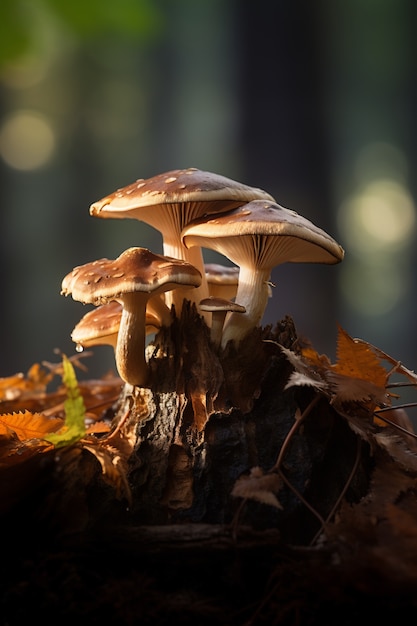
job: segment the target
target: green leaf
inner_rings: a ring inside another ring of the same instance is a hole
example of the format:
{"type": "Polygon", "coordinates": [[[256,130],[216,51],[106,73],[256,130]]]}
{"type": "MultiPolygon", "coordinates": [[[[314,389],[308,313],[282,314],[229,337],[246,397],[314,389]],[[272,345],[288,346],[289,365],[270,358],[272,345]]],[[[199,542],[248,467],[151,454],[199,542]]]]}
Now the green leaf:
{"type": "Polygon", "coordinates": [[[78,384],[74,369],[70,360],[63,354],[63,374],[62,379],[67,391],[67,397],[64,403],[65,417],[65,423],[62,429],[54,433],[49,433],[44,438],[56,447],[67,446],[77,442],[85,435],[85,407],[82,395],[79,390],[78,384]]]}

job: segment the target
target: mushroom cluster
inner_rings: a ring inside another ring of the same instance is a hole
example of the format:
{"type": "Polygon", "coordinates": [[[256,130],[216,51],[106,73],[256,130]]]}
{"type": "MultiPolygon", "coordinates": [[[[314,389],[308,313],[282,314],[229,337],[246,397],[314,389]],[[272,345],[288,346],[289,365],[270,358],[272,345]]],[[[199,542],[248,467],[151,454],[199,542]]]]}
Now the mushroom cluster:
{"type": "Polygon", "coordinates": [[[273,267],[286,262],[338,263],[343,259],[344,250],[333,238],[304,217],[279,205],[269,193],[219,175],[193,168],[168,171],[147,179],[140,179],[90,205],[90,215],[103,218],[130,218],[145,222],[161,232],[163,239],[163,254],[155,254],[146,248],[134,247],[127,249],[116,260],[101,259],[76,267],[63,278],[61,293],[97,308],[86,314],[73,330],[71,337],[79,349],[98,344],[113,345],[118,373],[125,382],[134,386],[150,386],[145,353],[146,335],[172,323],[173,315],[180,315],[185,299],[193,304],[208,326],[214,350],[221,351],[231,341],[237,345],[260,323],[271,293],[270,277],[273,267]],[[232,262],[234,266],[204,263],[203,248],[215,250],[232,262]]]}

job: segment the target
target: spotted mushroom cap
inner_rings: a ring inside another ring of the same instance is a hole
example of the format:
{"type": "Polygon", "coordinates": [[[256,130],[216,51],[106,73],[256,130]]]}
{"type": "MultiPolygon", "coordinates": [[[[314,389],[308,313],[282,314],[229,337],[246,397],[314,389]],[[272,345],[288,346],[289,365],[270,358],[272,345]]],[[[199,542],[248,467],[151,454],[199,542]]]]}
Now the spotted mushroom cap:
{"type": "Polygon", "coordinates": [[[188,262],[153,253],[146,248],[132,247],[123,252],[115,261],[104,258],[76,267],[63,278],[61,294],[66,296],[71,294],[74,300],[99,306],[113,300],[119,300],[125,293],[142,292],[150,296],[181,286],[197,287],[201,282],[201,273],[188,262]]]}
{"type": "MultiPolygon", "coordinates": [[[[87,312],[74,327],[71,336],[72,341],[76,344],[78,349],[90,347],[96,345],[102,345],[107,344],[115,346],[119,329],[122,312],[122,305],[116,301],[111,301],[106,304],[101,305],[87,312]]],[[[147,308],[146,313],[146,332],[150,334],[157,331],[161,326],[161,321],[157,314],[147,308]]]]}
{"type": "Polygon", "coordinates": [[[246,259],[248,264],[256,261],[256,265],[268,267],[287,262],[302,262],[334,264],[340,262],[344,256],[344,250],[330,235],[307,219],[294,211],[285,208],[274,202],[259,200],[255,200],[233,210],[204,219],[195,220],[183,230],[183,241],[187,247],[195,245],[212,249],[224,255],[238,265],[242,266],[242,261],[246,259]]]}
{"type": "Polygon", "coordinates": [[[71,334],[71,338],[77,346],[88,347],[103,342],[107,342],[115,345],[119,328],[122,309],[122,305],[115,301],[107,303],[87,312],[80,320],[73,329],[71,334]]]}
{"type": "Polygon", "coordinates": [[[142,220],[161,230],[160,225],[161,220],[160,213],[155,211],[155,207],[170,205],[178,205],[177,230],[181,231],[184,226],[192,220],[205,214],[229,209],[255,199],[273,200],[272,196],[263,190],[258,188],[249,186],[220,175],[194,168],[172,170],[146,179],[139,179],[131,184],[117,190],[91,205],[90,210],[90,215],[106,218],[121,218],[130,217],[142,220]]]}

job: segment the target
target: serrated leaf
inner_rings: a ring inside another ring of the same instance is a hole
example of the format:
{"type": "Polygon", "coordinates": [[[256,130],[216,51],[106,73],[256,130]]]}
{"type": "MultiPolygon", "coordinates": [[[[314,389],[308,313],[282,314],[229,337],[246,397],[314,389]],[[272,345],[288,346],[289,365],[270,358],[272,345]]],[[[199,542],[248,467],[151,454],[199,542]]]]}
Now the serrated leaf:
{"type": "Polygon", "coordinates": [[[85,408],[84,401],[79,389],[75,371],[70,360],[63,354],[63,373],[62,377],[67,393],[67,397],[64,403],[65,419],[65,423],[62,429],[56,433],[50,433],[44,438],[56,447],[60,447],[70,445],[78,441],[85,436],[86,431],[85,422],[85,408]]]}
{"type": "Polygon", "coordinates": [[[369,381],[378,386],[384,388],[387,382],[388,374],[386,369],[382,366],[378,357],[372,349],[370,345],[365,342],[359,342],[354,339],[343,329],[339,327],[337,343],[337,361],[333,368],[337,373],[353,378],[369,381]]]}
{"type": "Polygon", "coordinates": [[[53,430],[62,427],[62,419],[48,417],[40,413],[33,413],[28,410],[23,412],[16,412],[0,415],[0,435],[8,434],[10,431],[14,432],[20,441],[36,438],[43,438],[45,434],[49,433],[53,430]]]}
{"type": "Polygon", "coordinates": [[[375,384],[371,381],[340,374],[336,372],[329,371],[327,376],[333,395],[333,404],[348,402],[362,402],[366,403],[370,402],[378,406],[383,406],[390,401],[385,388],[375,384]]]}
{"type": "Polygon", "coordinates": [[[290,376],[284,388],[285,390],[295,386],[308,386],[313,388],[319,391],[325,392],[328,390],[328,386],[326,382],[319,380],[314,376],[299,372],[293,372],[290,376]]]}

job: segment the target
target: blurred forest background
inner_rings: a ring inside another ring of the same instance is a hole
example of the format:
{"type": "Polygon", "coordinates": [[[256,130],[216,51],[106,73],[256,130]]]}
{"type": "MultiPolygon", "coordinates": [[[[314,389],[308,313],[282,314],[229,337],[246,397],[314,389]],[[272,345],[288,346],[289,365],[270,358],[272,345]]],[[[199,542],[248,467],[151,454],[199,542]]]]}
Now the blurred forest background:
{"type": "MultiPolygon", "coordinates": [[[[2,295],[0,313],[0,377],[27,370],[34,362],[59,360],[54,350],[76,353],[69,333],[88,308],[60,295],[61,280],[74,266],[103,257],[114,258],[129,246],[138,245],[162,252],[160,234],[147,225],[131,220],[103,220],[90,217],[88,205],[121,186],[174,168],[192,167],[212,171],[267,190],[281,204],[300,213],[333,235],[346,249],[346,259],[338,266],[287,264],[275,269],[272,278],[276,286],[262,322],[275,323],[287,314],[293,315],[299,334],[310,338],[316,349],[334,359],[338,322],[351,334],[375,344],[412,369],[417,369],[416,211],[417,109],[417,3],[412,0],[273,0],[88,0],[2,0],[0,4],[0,178],[2,295]]],[[[99,376],[114,367],[111,347],[100,347],[86,363],[90,376],[99,376]]],[[[206,261],[224,261],[213,253],[206,253],[206,261]]]]}

